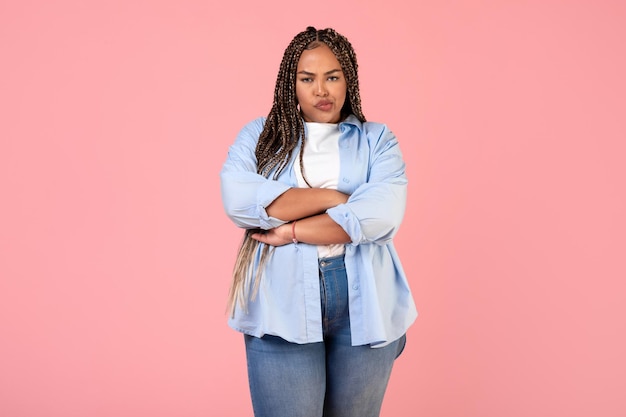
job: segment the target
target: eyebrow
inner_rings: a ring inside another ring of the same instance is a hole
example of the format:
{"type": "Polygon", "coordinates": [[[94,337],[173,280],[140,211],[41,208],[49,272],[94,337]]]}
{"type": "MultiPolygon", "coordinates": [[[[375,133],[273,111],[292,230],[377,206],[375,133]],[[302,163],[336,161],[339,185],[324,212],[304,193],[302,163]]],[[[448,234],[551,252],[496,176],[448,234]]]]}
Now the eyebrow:
{"type": "MultiPolygon", "coordinates": [[[[297,74],[301,74],[310,76],[314,76],[315,74],[310,72],[304,71],[305,70],[297,72],[297,74]]],[[[332,74],[336,72],[340,72],[343,70],[339,69],[334,69],[324,73],[324,75],[328,75],[332,74]]]]}

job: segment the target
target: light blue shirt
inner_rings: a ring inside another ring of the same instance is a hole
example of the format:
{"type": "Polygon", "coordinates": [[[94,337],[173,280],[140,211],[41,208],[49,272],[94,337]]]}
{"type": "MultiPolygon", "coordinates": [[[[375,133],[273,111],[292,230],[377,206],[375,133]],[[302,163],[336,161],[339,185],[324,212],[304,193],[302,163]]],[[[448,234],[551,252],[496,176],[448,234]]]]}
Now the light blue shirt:
{"type": "MultiPolygon", "coordinates": [[[[349,288],[349,310],[353,345],[384,345],[401,337],[418,316],[407,280],[392,241],[401,223],[405,212],[407,181],[404,162],[396,137],[385,125],[371,122],[361,123],[355,116],[350,116],[338,125],[341,133],[339,139],[340,167],[338,190],[351,196],[347,202],[327,210],[327,214],[346,231],[352,241],[346,245],[345,262],[349,288]]],[[[253,336],[274,335],[294,343],[310,343],[323,341],[317,246],[300,242],[274,248],[264,270],[258,294],[254,300],[249,302],[247,312],[237,307],[234,317],[229,318],[229,325],[234,329],[253,336]]],[[[257,174],[255,148],[266,118],[259,118],[244,126],[230,150],[221,172],[222,201],[227,215],[238,227],[271,229],[287,222],[268,216],[265,208],[289,188],[297,187],[297,179],[293,167],[299,149],[294,150],[291,161],[276,180],[257,174]]]]}

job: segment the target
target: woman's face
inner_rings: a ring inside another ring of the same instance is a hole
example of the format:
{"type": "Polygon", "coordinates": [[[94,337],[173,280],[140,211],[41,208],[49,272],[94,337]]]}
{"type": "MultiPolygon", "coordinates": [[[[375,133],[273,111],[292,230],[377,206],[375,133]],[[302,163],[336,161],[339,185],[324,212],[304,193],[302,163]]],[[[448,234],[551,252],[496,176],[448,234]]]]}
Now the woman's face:
{"type": "Polygon", "coordinates": [[[296,73],[296,95],[304,121],[310,122],[329,123],[338,123],[341,119],[341,111],[346,98],[347,84],[340,64],[335,56],[328,46],[323,43],[312,49],[303,51],[298,63],[296,73]]]}

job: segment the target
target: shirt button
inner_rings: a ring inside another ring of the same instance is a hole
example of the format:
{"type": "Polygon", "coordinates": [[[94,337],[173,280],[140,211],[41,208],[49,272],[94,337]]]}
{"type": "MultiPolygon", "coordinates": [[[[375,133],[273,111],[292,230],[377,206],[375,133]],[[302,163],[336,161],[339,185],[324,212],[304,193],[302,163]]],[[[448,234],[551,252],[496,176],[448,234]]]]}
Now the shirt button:
{"type": "Polygon", "coordinates": [[[324,267],[327,265],[327,262],[325,261],[321,261],[320,264],[323,268],[324,267]]]}
{"type": "Polygon", "coordinates": [[[359,285],[358,284],[354,284],[352,288],[355,290],[358,290],[359,289],[359,285]]]}

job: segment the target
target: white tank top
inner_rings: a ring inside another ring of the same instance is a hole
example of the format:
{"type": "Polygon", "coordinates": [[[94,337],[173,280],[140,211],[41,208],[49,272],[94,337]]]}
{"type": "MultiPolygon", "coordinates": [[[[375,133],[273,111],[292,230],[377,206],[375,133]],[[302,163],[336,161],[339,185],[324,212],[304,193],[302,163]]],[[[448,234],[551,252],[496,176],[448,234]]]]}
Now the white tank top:
{"type": "MultiPolygon", "coordinates": [[[[337,189],[339,177],[340,163],[338,140],[340,135],[339,124],[306,122],[306,141],[303,151],[303,155],[304,175],[311,186],[315,188],[322,188],[337,189]]],[[[321,258],[335,256],[343,254],[345,250],[344,244],[334,244],[330,245],[318,245],[318,257],[321,258]]],[[[299,155],[297,155],[294,164],[295,173],[298,181],[298,186],[304,188],[308,187],[304,179],[299,162],[299,155]]]]}

